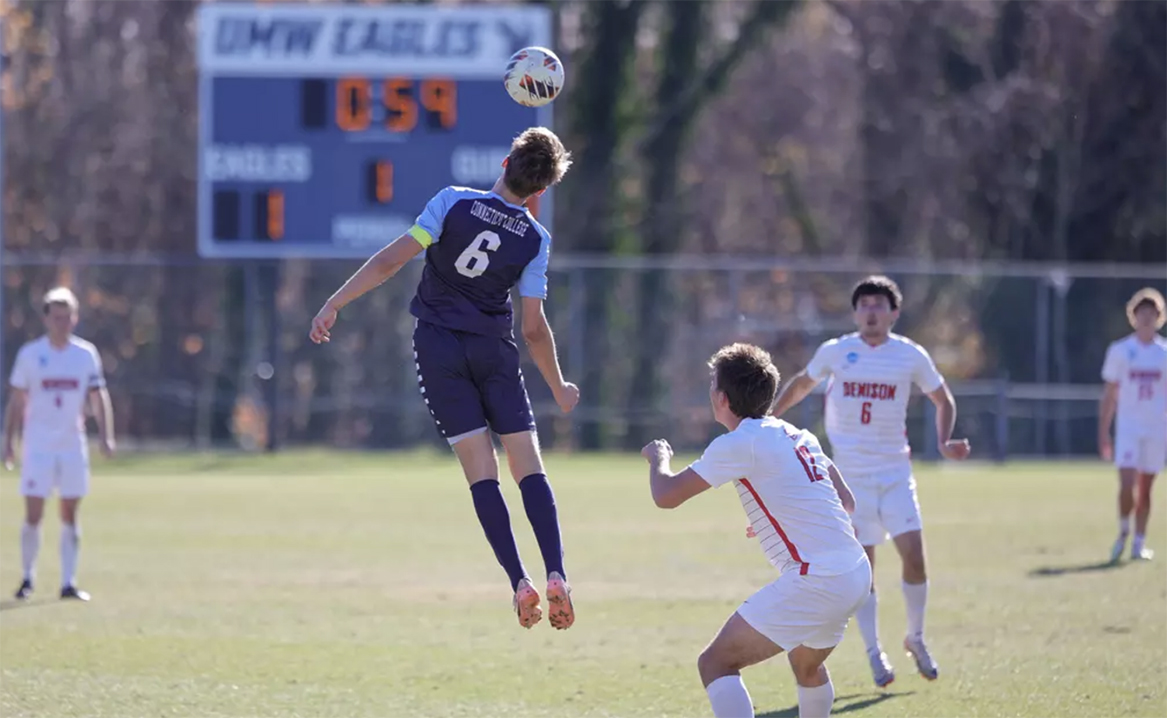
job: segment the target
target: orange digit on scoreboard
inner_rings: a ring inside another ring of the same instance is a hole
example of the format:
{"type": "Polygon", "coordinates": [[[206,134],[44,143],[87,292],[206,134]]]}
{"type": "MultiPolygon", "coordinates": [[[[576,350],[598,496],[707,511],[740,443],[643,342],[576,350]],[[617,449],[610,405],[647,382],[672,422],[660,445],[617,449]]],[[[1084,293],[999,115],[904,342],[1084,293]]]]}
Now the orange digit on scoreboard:
{"type": "Polygon", "coordinates": [[[338,126],[345,131],[362,131],[368,129],[371,119],[371,91],[370,84],[367,79],[350,77],[337,80],[336,117],[338,126]]]}
{"type": "Polygon", "coordinates": [[[412,95],[412,82],[405,79],[395,78],[384,81],[384,103],[389,115],[387,122],[387,128],[393,132],[410,132],[416,127],[418,116],[418,110],[416,102],[412,95]]]}
{"type": "Polygon", "coordinates": [[[393,197],[393,186],[394,168],[392,162],[387,160],[377,161],[376,168],[376,198],[381,203],[387,203],[392,201],[393,197]]]}
{"type": "Polygon", "coordinates": [[[441,129],[451,129],[457,123],[457,102],[456,85],[454,81],[449,79],[429,79],[421,82],[421,105],[436,118],[441,129]]]}
{"type": "Polygon", "coordinates": [[[267,195],[267,230],[268,238],[274,241],[278,241],[282,239],[285,231],[284,210],[284,193],[280,190],[270,190],[267,195]]]}

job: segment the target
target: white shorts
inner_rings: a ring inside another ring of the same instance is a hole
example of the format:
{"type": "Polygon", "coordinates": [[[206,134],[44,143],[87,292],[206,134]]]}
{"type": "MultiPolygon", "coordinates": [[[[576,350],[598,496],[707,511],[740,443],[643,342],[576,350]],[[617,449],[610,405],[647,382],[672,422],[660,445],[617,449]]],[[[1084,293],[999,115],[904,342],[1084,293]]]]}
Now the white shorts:
{"type": "Polygon", "coordinates": [[[1123,432],[1116,434],[1114,448],[1115,466],[1121,469],[1134,469],[1142,473],[1155,474],[1162,470],[1167,462],[1167,436],[1157,438],[1150,436],[1139,436],[1123,432]]]}
{"type": "Polygon", "coordinates": [[[922,519],[916,489],[916,484],[909,462],[878,474],[853,476],[845,474],[844,478],[855,497],[856,507],[851,519],[856,531],[856,537],[863,546],[875,546],[890,538],[909,531],[922,530],[922,519]]]}
{"type": "Polygon", "coordinates": [[[737,612],[749,625],[787,652],[800,646],[818,649],[833,648],[842,640],[849,619],[868,597],[872,586],[872,573],[870,563],[865,559],[851,571],[837,576],[800,575],[798,571],[788,571],[743,602],[737,612]]]}
{"type": "Polygon", "coordinates": [[[21,495],[47,498],[55,487],[62,498],[79,498],[87,495],[89,486],[89,467],[88,452],[84,450],[29,453],[23,457],[21,469],[21,495]]]}

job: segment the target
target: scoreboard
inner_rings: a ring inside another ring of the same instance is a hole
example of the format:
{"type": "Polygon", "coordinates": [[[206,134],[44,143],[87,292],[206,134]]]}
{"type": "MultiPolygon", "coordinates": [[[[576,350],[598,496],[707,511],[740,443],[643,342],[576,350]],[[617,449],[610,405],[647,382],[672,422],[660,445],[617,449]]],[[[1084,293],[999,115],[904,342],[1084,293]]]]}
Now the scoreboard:
{"type": "MultiPolygon", "coordinates": [[[[551,44],[551,15],[545,8],[527,6],[311,5],[203,3],[199,10],[199,96],[198,248],[202,256],[242,258],[317,257],[366,257],[407,230],[430,197],[447,184],[489,189],[498,176],[512,139],[528,126],[551,126],[551,107],[529,108],[516,104],[505,91],[502,78],[508,57],[523,46],[551,44]]],[[[547,225],[552,205],[549,190],[531,210],[547,225]]]]}

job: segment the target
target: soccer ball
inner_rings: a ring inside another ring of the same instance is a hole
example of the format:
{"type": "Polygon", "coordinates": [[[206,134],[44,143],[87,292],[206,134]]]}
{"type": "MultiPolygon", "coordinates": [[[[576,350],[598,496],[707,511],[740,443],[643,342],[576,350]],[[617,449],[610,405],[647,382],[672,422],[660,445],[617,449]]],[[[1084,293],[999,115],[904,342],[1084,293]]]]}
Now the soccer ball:
{"type": "Polygon", "coordinates": [[[504,76],[504,84],[509,95],[519,104],[530,107],[539,107],[552,102],[559,94],[564,84],[565,76],[563,65],[557,56],[549,49],[541,47],[527,47],[516,52],[508,61],[504,76]]]}

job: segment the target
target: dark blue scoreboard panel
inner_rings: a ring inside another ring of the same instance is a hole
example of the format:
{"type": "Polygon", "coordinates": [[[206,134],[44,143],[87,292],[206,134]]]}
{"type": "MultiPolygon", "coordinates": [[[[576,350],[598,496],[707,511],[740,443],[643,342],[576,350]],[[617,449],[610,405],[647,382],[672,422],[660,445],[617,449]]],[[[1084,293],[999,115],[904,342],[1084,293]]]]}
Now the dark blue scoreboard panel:
{"type": "MultiPolygon", "coordinates": [[[[500,76],[510,53],[526,45],[549,43],[550,17],[541,8],[396,6],[262,6],[207,4],[200,10],[200,127],[199,248],[203,256],[264,258],[292,256],[365,257],[408,229],[430,196],[450,184],[488,189],[496,179],[512,138],[528,126],[550,124],[549,108],[527,109],[510,100],[500,76]]],[[[550,201],[545,195],[537,209],[541,220],[549,221],[550,201]]]]}

